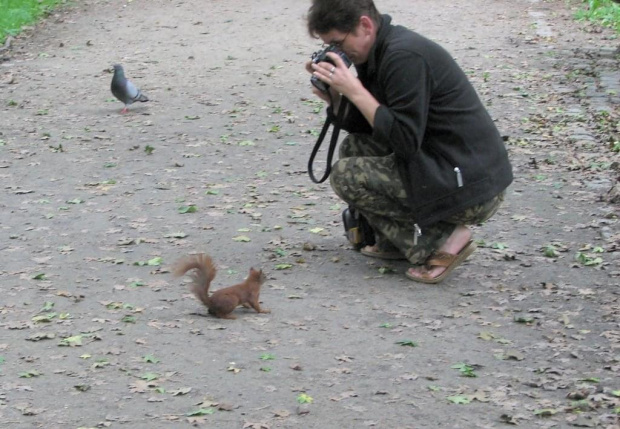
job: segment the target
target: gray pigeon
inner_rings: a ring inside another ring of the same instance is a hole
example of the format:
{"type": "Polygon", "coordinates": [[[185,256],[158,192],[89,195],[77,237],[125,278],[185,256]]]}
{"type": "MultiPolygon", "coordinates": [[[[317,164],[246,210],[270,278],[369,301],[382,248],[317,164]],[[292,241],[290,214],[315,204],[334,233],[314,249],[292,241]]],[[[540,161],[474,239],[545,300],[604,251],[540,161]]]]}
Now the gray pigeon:
{"type": "Polygon", "coordinates": [[[128,106],[137,101],[144,102],[149,101],[147,97],[130,81],[125,77],[124,70],[122,66],[118,64],[114,64],[114,73],[111,85],[111,92],[117,99],[125,104],[125,106],[121,111],[121,113],[127,113],[128,110],[128,106]]]}

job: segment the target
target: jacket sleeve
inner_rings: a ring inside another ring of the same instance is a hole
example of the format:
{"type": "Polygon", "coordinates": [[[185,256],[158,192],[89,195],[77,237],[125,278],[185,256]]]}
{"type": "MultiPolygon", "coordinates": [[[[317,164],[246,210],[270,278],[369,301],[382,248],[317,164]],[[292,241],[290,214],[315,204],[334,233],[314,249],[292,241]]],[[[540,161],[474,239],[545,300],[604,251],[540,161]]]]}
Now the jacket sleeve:
{"type": "Polygon", "coordinates": [[[384,58],[378,71],[378,83],[380,87],[380,93],[384,95],[384,100],[378,100],[380,104],[375,114],[375,121],[373,131],[373,139],[390,146],[397,156],[408,159],[415,155],[422,145],[428,118],[431,93],[433,81],[428,64],[421,56],[415,53],[400,50],[391,53],[384,58]]]}
{"type": "Polygon", "coordinates": [[[346,114],[341,124],[338,123],[336,116],[334,114],[331,105],[327,109],[327,115],[332,121],[334,123],[338,125],[347,132],[351,133],[372,134],[372,128],[368,122],[356,106],[347,100],[346,109],[346,114]]]}

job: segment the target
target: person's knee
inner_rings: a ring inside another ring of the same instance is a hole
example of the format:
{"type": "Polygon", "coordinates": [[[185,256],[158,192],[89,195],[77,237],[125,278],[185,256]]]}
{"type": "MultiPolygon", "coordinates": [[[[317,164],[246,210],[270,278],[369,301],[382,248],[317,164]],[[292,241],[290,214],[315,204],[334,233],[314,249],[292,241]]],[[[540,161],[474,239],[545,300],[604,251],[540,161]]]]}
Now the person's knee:
{"type": "Polygon", "coordinates": [[[369,146],[370,136],[363,134],[358,134],[354,133],[348,135],[344,138],[340,144],[339,151],[339,158],[343,158],[365,156],[370,156],[374,154],[368,151],[369,146]]]}
{"type": "Polygon", "coordinates": [[[333,190],[341,199],[346,200],[346,198],[348,187],[346,178],[347,160],[343,159],[339,159],[333,166],[330,175],[330,184],[333,190]]]}
{"type": "Polygon", "coordinates": [[[355,155],[354,146],[354,140],[353,135],[347,135],[342,141],[340,144],[339,151],[339,158],[345,158],[350,157],[355,155]]]}

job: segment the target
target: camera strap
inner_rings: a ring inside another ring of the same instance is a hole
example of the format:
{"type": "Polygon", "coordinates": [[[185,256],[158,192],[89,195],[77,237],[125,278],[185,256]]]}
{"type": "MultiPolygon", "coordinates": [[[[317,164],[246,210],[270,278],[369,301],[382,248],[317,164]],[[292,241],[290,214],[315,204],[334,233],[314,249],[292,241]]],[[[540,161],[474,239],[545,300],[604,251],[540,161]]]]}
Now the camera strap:
{"type": "Polygon", "coordinates": [[[346,103],[347,99],[343,96],[339,107],[330,142],[327,155],[326,169],[321,179],[317,180],[314,174],[313,167],[315,157],[319,150],[330,126],[333,120],[328,116],[326,119],[320,134],[311,153],[308,164],[308,172],[311,179],[314,183],[322,183],[328,178],[331,172],[333,155],[337,144],[340,130],[340,124],[344,117],[344,113],[346,109],[346,103]]]}

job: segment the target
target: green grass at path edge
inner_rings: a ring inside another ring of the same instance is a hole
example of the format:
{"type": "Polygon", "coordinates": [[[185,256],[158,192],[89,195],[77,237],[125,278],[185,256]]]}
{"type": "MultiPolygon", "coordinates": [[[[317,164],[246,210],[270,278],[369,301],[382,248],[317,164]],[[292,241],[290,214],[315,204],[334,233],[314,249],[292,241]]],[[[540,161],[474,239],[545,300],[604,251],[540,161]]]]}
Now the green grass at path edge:
{"type": "Polygon", "coordinates": [[[21,30],[22,26],[34,23],[41,17],[50,12],[57,6],[66,2],[66,0],[0,0],[0,44],[4,43],[8,35],[17,35],[21,30]]]}
{"type": "Polygon", "coordinates": [[[576,13],[575,18],[578,20],[587,20],[600,23],[602,25],[614,29],[616,33],[620,33],[620,3],[609,0],[583,0],[585,9],[581,9],[576,13]]]}

